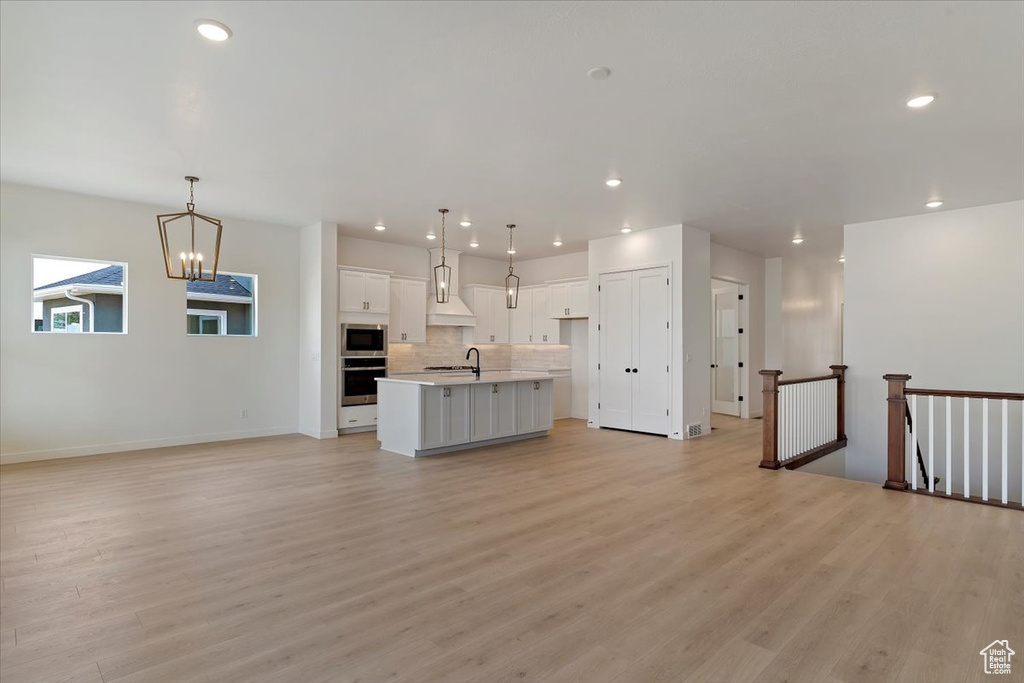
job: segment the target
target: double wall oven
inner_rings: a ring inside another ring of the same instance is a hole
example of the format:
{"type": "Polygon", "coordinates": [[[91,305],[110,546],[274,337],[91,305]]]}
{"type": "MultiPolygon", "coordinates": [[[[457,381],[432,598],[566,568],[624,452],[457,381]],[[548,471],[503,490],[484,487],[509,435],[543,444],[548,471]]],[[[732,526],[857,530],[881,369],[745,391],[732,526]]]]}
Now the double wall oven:
{"type": "Polygon", "coordinates": [[[387,325],[344,324],[340,326],[340,372],[339,384],[342,406],[377,404],[377,385],[376,378],[387,376],[387,325]]]}

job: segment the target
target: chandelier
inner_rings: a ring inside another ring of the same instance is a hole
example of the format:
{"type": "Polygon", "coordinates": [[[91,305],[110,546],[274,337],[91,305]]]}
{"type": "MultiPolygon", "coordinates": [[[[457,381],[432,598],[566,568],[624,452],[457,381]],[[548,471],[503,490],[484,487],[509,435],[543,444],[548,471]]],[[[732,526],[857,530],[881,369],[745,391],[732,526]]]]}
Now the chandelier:
{"type": "Polygon", "coordinates": [[[217,272],[222,231],[222,224],[219,219],[203,215],[195,212],[194,193],[194,184],[199,181],[198,177],[186,175],[185,179],[189,184],[189,199],[186,212],[157,215],[158,226],[166,269],[167,277],[171,279],[191,281],[215,281],[217,272]],[[172,260],[172,254],[179,250],[179,257],[177,261],[172,260]],[[212,259],[205,261],[204,250],[208,254],[212,254],[212,259]],[[207,265],[204,271],[204,261],[207,265]]]}
{"type": "Polygon", "coordinates": [[[445,219],[448,209],[442,208],[438,210],[441,215],[442,222],[441,233],[441,255],[440,264],[434,267],[434,279],[436,298],[436,302],[440,304],[449,302],[449,292],[451,284],[451,275],[452,269],[445,264],[445,219]]]}
{"type": "Polygon", "coordinates": [[[508,274],[505,279],[506,305],[508,309],[513,309],[517,308],[520,278],[513,273],[513,256],[516,252],[513,246],[513,231],[516,226],[508,223],[507,227],[509,231],[509,249],[508,247],[509,263],[508,274]]]}

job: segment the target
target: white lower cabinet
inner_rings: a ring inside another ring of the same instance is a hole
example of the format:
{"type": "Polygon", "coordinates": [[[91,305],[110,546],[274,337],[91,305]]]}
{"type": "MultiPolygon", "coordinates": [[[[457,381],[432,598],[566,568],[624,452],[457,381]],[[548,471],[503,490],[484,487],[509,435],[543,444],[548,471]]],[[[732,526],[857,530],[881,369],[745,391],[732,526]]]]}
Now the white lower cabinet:
{"type": "Polygon", "coordinates": [[[517,382],[487,383],[471,385],[472,395],[472,417],[471,440],[479,441],[516,435],[516,417],[517,407],[516,398],[517,382]]]}
{"type": "Polygon", "coordinates": [[[553,426],[553,402],[552,381],[531,381],[517,382],[517,402],[518,426],[517,433],[521,434],[548,430],[553,426]]]}
{"type": "Polygon", "coordinates": [[[421,387],[422,397],[422,407],[420,445],[421,450],[436,448],[470,441],[471,413],[470,395],[471,385],[455,385],[446,387],[428,386],[421,387]]]}

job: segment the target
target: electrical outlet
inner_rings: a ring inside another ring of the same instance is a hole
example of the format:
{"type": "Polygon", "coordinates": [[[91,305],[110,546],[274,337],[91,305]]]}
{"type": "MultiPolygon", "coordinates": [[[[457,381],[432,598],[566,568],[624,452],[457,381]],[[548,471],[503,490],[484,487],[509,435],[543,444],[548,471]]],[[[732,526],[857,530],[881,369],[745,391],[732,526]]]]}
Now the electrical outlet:
{"type": "Polygon", "coordinates": [[[243,419],[247,419],[248,417],[248,410],[244,408],[240,410],[240,418],[243,419]]]}

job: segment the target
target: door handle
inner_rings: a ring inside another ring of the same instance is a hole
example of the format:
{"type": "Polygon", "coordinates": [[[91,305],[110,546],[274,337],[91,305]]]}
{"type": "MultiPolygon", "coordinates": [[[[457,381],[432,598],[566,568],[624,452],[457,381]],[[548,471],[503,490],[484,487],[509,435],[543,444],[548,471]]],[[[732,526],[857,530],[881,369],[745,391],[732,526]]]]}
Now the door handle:
{"type": "Polygon", "coordinates": [[[631,371],[629,367],[625,368],[625,372],[628,373],[631,371]]]}
{"type": "Polygon", "coordinates": [[[638,371],[638,369],[637,368],[633,368],[632,371],[632,373],[637,373],[638,371]]]}

